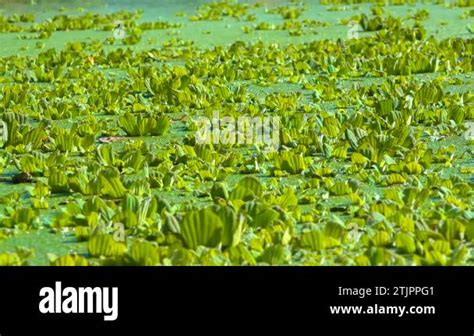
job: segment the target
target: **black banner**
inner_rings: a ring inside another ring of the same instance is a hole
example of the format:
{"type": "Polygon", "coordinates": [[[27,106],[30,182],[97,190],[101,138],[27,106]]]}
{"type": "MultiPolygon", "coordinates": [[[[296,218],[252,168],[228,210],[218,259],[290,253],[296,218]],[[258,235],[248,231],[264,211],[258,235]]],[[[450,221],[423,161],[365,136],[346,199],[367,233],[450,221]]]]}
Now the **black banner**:
{"type": "Polygon", "coordinates": [[[1,267],[0,272],[0,336],[7,336],[37,334],[42,335],[91,335],[142,334],[149,332],[154,335],[174,333],[213,334],[239,333],[252,334],[258,332],[288,331],[292,333],[328,334],[322,330],[329,330],[331,334],[372,334],[383,335],[394,331],[414,333],[417,329],[426,334],[445,334],[446,328],[450,335],[472,335],[474,331],[473,309],[474,297],[474,268],[464,267],[441,268],[411,267],[400,268],[392,267],[332,267],[202,268],[198,267],[186,268],[157,267],[141,268],[103,267],[99,268],[1,267]]]}

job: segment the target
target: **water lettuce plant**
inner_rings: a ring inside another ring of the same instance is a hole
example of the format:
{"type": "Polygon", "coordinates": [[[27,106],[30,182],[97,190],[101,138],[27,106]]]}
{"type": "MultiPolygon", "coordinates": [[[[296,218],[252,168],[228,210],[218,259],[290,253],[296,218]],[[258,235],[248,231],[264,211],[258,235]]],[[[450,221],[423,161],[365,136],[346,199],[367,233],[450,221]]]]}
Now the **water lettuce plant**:
{"type": "MultiPolygon", "coordinates": [[[[28,14],[0,16],[0,33],[19,34],[21,44],[33,39],[54,40],[56,34],[88,30],[98,39],[70,40],[61,47],[38,49],[33,53],[1,54],[0,68],[0,265],[48,264],[58,266],[115,265],[467,265],[474,263],[473,180],[473,141],[469,131],[474,119],[473,69],[474,40],[466,33],[443,37],[435,36],[428,23],[437,14],[428,8],[401,15],[384,3],[363,4],[356,15],[344,13],[351,5],[360,1],[326,0],[319,7],[338,18],[320,21],[310,16],[314,4],[290,2],[278,5],[221,1],[207,3],[168,21],[144,21],[142,11],[105,13],[59,14],[43,22],[28,14]],[[230,24],[240,37],[206,47],[172,33],[207,26],[221,28],[230,24]],[[11,243],[37,233],[49,241],[73,241],[66,252],[61,242],[44,256],[11,243]],[[337,34],[349,23],[360,26],[357,39],[337,34]],[[157,44],[146,40],[157,30],[167,39],[157,44]],[[207,125],[212,141],[201,142],[202,125],[207,125]],[[274,130],[272,146],[260,140],[269,135],[274,130]],[[113,35],[117,27],[125,30],[125,36],[113,35]]],[[[461,13],[472,4],[462,0],[445,9],[461,13]]],[[[389,2],[402,7],[412,1],[397,0],[389,2]]]]}

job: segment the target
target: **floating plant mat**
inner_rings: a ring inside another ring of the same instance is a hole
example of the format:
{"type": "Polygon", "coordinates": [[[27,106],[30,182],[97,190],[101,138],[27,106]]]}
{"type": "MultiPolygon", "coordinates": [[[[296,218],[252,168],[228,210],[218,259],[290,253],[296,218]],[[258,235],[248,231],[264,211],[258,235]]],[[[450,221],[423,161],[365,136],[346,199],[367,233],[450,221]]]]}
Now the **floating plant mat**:
{"type": "Polygon", "coordinates": [[[466,265],[474,263],[473,65],[474,7],[469,1],[422,4],[394,2],[383,7],[374,3],[261,1],[257,2],[151,1],[128,4],[117,2],[70,3],[65,9],[52,3],[3,4],[0,0],[2,18],[0,26],[0,265],[466,265]]]}

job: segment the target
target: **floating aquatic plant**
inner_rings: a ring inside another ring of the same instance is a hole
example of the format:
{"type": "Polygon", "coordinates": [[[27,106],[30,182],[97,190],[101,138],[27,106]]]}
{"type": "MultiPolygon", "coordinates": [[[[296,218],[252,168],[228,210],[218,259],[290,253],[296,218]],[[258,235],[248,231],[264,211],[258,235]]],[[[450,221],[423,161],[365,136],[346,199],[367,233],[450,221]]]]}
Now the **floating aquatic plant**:
{"type": "MultiPolygon", "coordinates": [[[[61,14],[39,23],[32,15],[0,16],[0,31],[19,33],[21,44],[40,37],[47,45],[59,31],[88,30],[110,32],[110,36],[86,41],[71,41],[58,49],[43,48],[32,53],[0,57],[0,182],[5,191],[0,198],[0,242],[33,232],[60,234],[76,241],[82,253],[54,253],[47,256],[51,266],[124,265],[455,265],[472,263],[473,222],[472,143],[467,134],[474,115],[471,74],[473,70],[473,40],[467,35],[434,38],[428,24],[435,14],[423,9],[399,18],[391,8],[375,1],[369,11],[339,20],[339,24],[354,23],[360,25],[359,38],[326,38],[326,29],[340,29],[337,25],[307,18],[311,7],[292,2],[269,8],[230,0],[203,4],[185,21],[142,22],[141,12],[87,13],[76,16],[61,14]],[[194,21],[219,21],[245,28],[245,39],[207,48],[175,36],[162,43],[146,43],[149,30],[193,29],[203,23],[194,21]],[[272,36],[284,36],[285,43],[273,43],[272,36]],[[211,141],[200,141],[205,126],[211,141]],[[111,33],[118,27],[124,29],[124,37],[111,33]],[[266,120],[274,120],[271,131],[265,127],[266,120]],[[266,137],[275,142],[267,147],[266,137]],[[259,33],[269,38],[255,39],[259,33]]],[[[21,249],[0,254],[0,265],[26,265],[34,258],[32,252],[21,249]]],[[[343,16],[344,5],[355,1],[322,1],[343,16]]],[[[452,6],[466,7],[470,1],[459,1],[452,6]]],[[[409,2],[398,0],[389,2],[400,6],[409,2]]]]}

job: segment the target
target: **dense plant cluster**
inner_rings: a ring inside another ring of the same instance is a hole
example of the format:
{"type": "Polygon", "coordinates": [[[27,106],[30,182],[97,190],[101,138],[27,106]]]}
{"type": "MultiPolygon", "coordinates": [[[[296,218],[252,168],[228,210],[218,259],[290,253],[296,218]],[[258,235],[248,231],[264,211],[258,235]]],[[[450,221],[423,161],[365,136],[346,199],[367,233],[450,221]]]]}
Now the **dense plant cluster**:
{"type": "MultiPolygon", "coordinates": [[[[0,115],[6,135],[1,143],[0,164],[2,183],[15,188],[1,198],[0,240],[44,228],[57,233],[69,232],[87,245],[87,254],[50,255],[51,265],[449,265],[473,263],[474,237],[472,141],[462,137],[474,115],[472,81],[466,90],[455,90],[474,69],[473,37],[439,39],[428,35],[421,21],[427,14],[420,13],[410,23],[377,9],[371,13],[351,18],[360,24],[364,32],[359,39],[315,41],[283,45],[264,41],[246,43],[239,41],[206,49],[196,47],[192,42],[173,39],[159,47],[136,50],[120,46],[110,50],[104,47],[112,41],[71,42],[62,50],[50,49],[33,56],[12,55],[0,58],[0,115]],[[210,118],[217,113],[222,117],[278,116],[280,125],[278,150],[267,150],[263,144],[201,144],[196,142],[197,116],[210,118]],[[293,89],[273,89],[283,84],[293,89]]],[[[104,16],[89,14],[75,18],[63,16],[22,29],[37,32],[82,29],[112,29],[111,22],[121,18],[132,29],[166,29],[177,24],[138,23],[136,13],[121,12],[104,16]]],[[[249,14],[260,7],[225,1],[203,6],[190,21],[217,20],[229,17],[251,21],[249,14]]],[[[300,17],[305,7],[289,4],[268,10],[292,23],[278,28],[291,31],[310,26],[315,28],[325,24],[300,17]]],[[[34,252],[20,248],[17,252],[0,254],[1,265],[24,265],[34,252]]],[[[0,31],[21,31],[16,21],[29,22],[34,19],[22,16],[0,20],[0,31]]]]}

